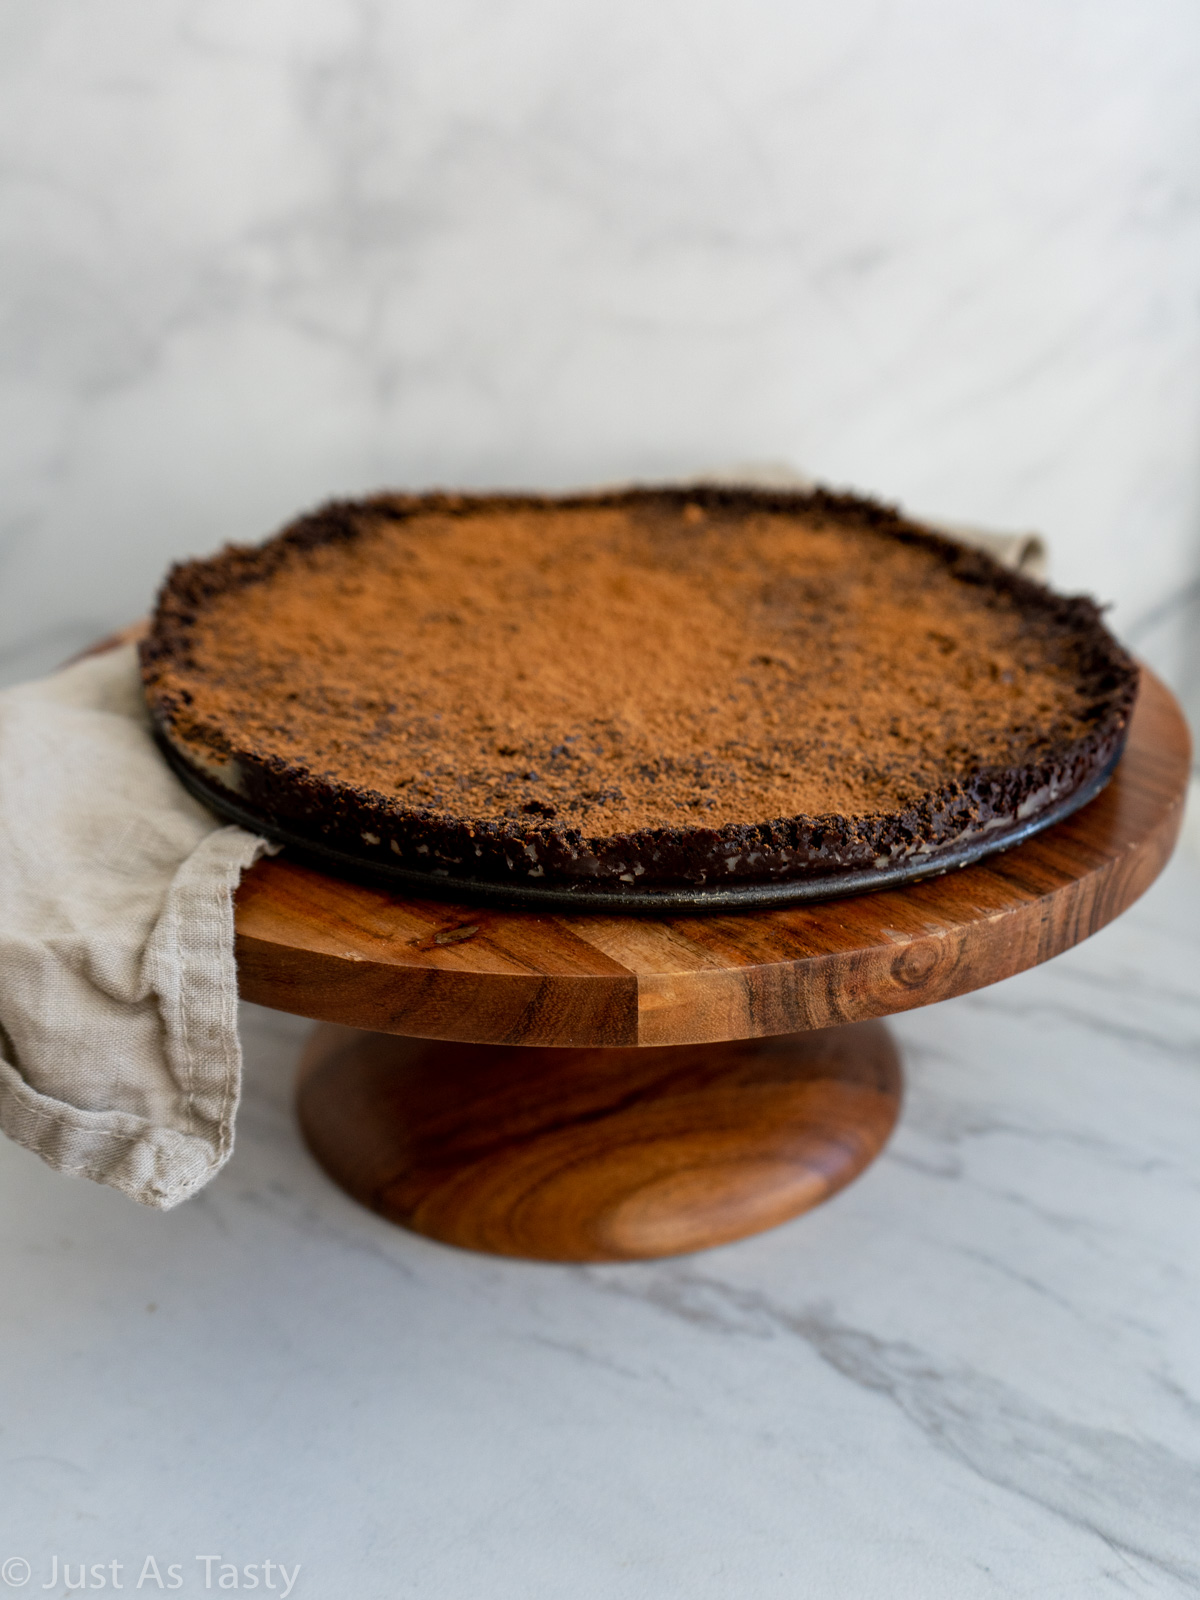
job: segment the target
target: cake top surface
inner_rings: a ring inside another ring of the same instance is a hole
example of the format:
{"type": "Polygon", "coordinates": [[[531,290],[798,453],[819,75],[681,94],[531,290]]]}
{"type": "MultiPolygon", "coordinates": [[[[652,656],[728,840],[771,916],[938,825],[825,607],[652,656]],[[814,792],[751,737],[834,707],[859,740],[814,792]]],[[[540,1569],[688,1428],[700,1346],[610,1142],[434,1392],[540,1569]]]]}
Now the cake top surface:
{"type": "Polygon", "coordinates": [[[661,491],[576,499],[391,497],[325,509],[257,550],[239,550],[176,569],[163,594],[147,666],[148,691],[176,746],[217,761],[249,752],[409,808],[466,819],[551,818],[588,836],[793,816],[864,816],[900,810],[952,780],[1043,761],[1086,738],[1104,712],[1113,676],[1094,606],[1055,596],[868,503],[820,493],[792,498],[661,491]]]}

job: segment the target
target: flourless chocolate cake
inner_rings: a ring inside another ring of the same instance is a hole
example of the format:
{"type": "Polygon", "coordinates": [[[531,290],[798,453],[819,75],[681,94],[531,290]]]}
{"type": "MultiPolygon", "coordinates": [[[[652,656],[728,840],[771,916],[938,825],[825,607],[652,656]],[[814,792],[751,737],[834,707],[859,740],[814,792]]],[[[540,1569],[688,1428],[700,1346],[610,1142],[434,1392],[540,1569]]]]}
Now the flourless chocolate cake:
{"type": "Polygon", "coordinates": [[[635,894],[650,887],[794,881],[937,860],[968,838],[1002,839],[1096,782],[1118,755],[1137,688],[1137,670],[1087,599],[1062,597],[874,503],[845,495],[705,487],[562,497],[394,495],[326,506],[256,548],[232,547],[169,573],[141,658],[155,729],[173,763],[217,804],[273,833],[406,870],[491,883],[602,887],[635,894]]]}

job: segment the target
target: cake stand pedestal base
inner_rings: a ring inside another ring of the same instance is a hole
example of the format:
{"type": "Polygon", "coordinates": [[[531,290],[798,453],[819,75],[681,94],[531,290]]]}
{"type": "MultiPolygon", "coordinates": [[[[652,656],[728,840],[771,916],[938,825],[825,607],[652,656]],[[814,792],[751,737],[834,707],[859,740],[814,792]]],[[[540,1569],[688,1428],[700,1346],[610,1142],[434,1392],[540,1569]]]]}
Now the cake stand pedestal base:
{"type": "Polygon", "coordinates": [[[309,1147],[330,1176],[354,1197],[395,1222],[443,1242],[478,1251],[556,1261],[608,1261],[649,1258],[695,1251],[750,1235],[808,1210],[854,1179],[883,1148],[898,1114],[901,1091],[899,1056],[883,1024],[872,1022],[744,1042],[658,1048],[513,1048],[418,1040],[330,1025],[317,1028],[301,1060],[299,1118],[309,1147]]]}

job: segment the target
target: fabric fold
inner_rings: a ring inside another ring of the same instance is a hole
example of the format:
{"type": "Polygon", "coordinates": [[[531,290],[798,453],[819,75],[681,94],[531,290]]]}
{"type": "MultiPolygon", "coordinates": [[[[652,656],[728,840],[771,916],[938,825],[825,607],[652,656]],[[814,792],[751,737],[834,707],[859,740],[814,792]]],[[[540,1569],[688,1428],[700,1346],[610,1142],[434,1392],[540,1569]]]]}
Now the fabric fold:
{"type": "Polygon", "coordinates": [[[232,898],[241,874],[270,846],[242,828],[222,825],[186,793],[162,760],[150,735],[133,645],[79,661],[52,677],[0,693],[0,1129],[56,1169],[108,1184],[144,1204],[167,1209],[194,1193],[219,1170],[231,1153],[241,1076],[232,898]]]}

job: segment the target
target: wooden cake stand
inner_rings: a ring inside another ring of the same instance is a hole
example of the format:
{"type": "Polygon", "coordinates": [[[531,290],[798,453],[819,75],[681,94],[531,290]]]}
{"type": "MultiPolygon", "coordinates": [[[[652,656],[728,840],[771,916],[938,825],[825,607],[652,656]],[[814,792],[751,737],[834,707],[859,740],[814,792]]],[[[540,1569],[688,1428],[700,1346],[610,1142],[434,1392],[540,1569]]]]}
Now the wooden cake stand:
{"type": "Polygon", "coordinates": [[[235,904],[240,985],[245,999],[322,1021],[301,1060],[299,1121],[317,1161],[351,1194],[386,1217],[441,1241],[500,1254],[565,1261],[645,1258],[698,1250],[769,1227],[812,1207],[852,1180],[881,1151],[898,1115],[902,1078],[897,1050],[878,1018],[985,986],[1049,959],[1100,929],[1141,895],[1165,865],[1178,834],[1189,771],[1189,737],[1171,693],[1146,671],[1124,758],[1104,793],[1067,820],[987,862],[903,888],[783,910],[662,918],[535,914],[408,898],[330,877],[282,858],[263,860],[245,876],[235,904]]]}

